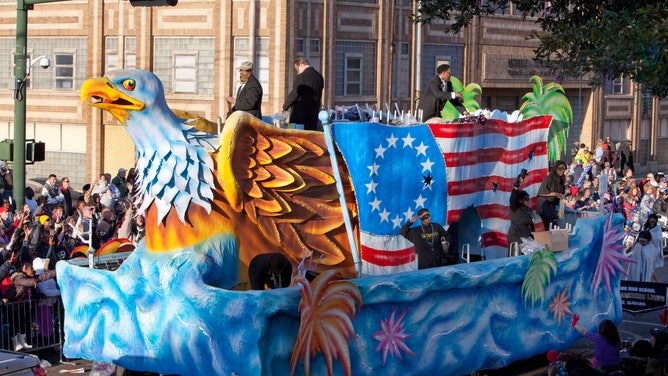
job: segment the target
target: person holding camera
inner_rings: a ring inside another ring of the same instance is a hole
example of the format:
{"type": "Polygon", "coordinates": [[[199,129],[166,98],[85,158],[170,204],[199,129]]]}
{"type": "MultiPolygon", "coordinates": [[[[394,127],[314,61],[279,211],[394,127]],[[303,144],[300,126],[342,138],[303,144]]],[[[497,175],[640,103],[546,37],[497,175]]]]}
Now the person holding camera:
{"type": "Polygon", "coordinates": [[[400,234],[413,243],[418,259],[418,269],[424,269],[442,266],[442,258],[445,258],[452,240],[450,235],[440,224],[431,222],[431,216],[428,209],[422,207],[418,212],[417,216],[412,217],[400,230],[400,234]],[[421,221],[420,226],[410,228],[419,218],[421,221]]]}
{"type": "Polygon", "coordinates": [[[510,253],[513,242],[521,245],[521,238],[533,238],[532,232],[535,231],[534,226],[534,218],[533,211],[530,207],[531,199],[529,194],[525,191],[520,189],[520,185],[526,176],[527,172],[524,168],[515,181],[509,200],[510,212],[510,225],[507,240],[510,253]]]}

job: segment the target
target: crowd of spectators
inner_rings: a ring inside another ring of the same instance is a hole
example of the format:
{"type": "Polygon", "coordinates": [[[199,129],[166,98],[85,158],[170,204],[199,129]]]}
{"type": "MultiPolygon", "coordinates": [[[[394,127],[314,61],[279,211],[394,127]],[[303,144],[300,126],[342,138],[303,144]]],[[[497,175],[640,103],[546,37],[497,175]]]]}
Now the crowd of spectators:
{"type": "MultiPolygon", "coordinates": [[[[37,195],[32,187],[26,186],[25,203],[22,208],[13,208],[11,198],[5,197],[0,208],[0,291],[2,295],[2,304],[7,305],[14,302],[58,296],[55,265],[58,261],[86,255],[87,251],[77,252],[79,246],[87,246],[91,235],[90,243],[95,251],[106,243],[117,238],[124,238],[136,245],[144,236],[144,218],[140,215],[135,215],[138,202],[134,202],[133,188],[136,177],[133,168],[128,172],[121,167],[113,180],[110,174],[101,174],[99,179],[91,184],[85,184],[80,193],[73,190],[67,177],[58,180],[55,174],[50,175],[37,195]]],[[[16,325],[10,328],[11,349],[18,351],[32,348],[26,341],[31,338],[28,334],[30,328],[16,325]]],[[[12,314],[28,326],[35,318],[26,317],[25,307],[12,314]]]]}
{"type": "Polygon", "coordinates": [[[635,260],[635,264],[629,266],[629,279],[651,282],[660,282],[653,271],[657,268],[663,267],[663,244],[662,227],[666,228],[666,219],[668,212],[668,181],[663,172],[649,172],[643,177],[635,177],[633,167],[632,154],[626,153],[631,149],[628,141],[613,146],[608,136],[605,141],[598,140],[595,153],[591,154],[585,144],[580,143],[577,152],[574,145],[572,162],[567,172],[566,183],[566,193],[563,201],[568,211],[600,211],[604,209],[622,214],[625,219],[626,229],[640,228],[634,232],[636,238],[625,240],[627,256],[635,260]]]}

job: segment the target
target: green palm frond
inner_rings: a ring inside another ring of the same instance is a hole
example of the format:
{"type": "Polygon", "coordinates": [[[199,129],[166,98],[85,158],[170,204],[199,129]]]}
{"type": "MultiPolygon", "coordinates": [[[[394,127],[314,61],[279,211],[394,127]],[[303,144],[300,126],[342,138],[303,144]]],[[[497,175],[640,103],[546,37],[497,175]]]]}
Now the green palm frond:
{"type": "Polygon", "coordinates": [[[552,272],[556,275],[557,269],[557,264],[552,250],[544,250],[533,252],[521,289],[524,299],[525,305],[530,298],[532,307],[533,307],[537,301],[543,302],[545,298],[545,288],[550,281],[552,272]]]}
{"type": "MultiPolygon", "coordinates": [[[[482,89],[479,85],[474,83],[464,86],[460,80],[453,76],[449,78],[454,92],[461,92],[463,97],[462,104],[468,112],[472,113],[481,108],[480,105],[474,98],[482,94],[482,89]]],[[[441,112],[441,118],[448,120],[454,120],[460,118],[461,114],[448,100],[441,112]]]]}
{"type": "Polygon", "coordinates": [[[538,76],[534,76],[530,79],[532,91],[523,96],[524,102],[520,108],[520,112],[525,119],[535,116],[546,115],[551,115],[553,118],[549,131],[548,138],[548,157],[550,161],[554,161],[560,158],[561,153],[565,153],[567,147],[566,142],[569,126],[573,121],[573,113],[570,103],[565,95],[563,87],[557,83],[550,83],[543,85],[542,79],[538,76]]]}

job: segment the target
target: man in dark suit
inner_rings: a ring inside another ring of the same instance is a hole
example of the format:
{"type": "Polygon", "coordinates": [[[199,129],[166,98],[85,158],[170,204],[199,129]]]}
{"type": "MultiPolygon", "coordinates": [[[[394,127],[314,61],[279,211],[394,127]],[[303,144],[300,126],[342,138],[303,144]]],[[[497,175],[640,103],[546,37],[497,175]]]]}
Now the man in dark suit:
{"type": "Polygon", "coordinates": [[[290,118],[290,123],[304,124],[304,129],[309,130],[317,130],[319,120],[318,115],[321,105],[321,101],[324,84],[323,76],[313,68],[310,65],[307,59],[303,57],[299,57],[294,61],[294,66],[298,74],[295,79],[295,82],[292,90],[287,96],[283,105],[283,111],[286,112],[291,109],[290,118]]]}
{"type": "Polygon", "coordinates": [[[228,116],[235,111],[244,111],[258,118],[262,119],[261,106],[263,94],[263,90],[259,82],[252,73],[253,71],[253,63],[247,61],[242,63],[239,67],[239,72],[241,85],[237,90],[236,98],[229,96],[225,99],[232,107],[226,116],[228,116]]]}
{"type": "Polygon", "coordinates": [[[463,96],[460,92],[455,93],[450,82],[451,70],[449,64],[442,64],[437,67],[437,74],[428,81],[426,89],[422,91],[421,97],[419,98],[418,109],[422,114],[422,120],[425,121],[434,117],[440,117],[440,113],[447,100],[457,107],[461,107],[463,96]]]}

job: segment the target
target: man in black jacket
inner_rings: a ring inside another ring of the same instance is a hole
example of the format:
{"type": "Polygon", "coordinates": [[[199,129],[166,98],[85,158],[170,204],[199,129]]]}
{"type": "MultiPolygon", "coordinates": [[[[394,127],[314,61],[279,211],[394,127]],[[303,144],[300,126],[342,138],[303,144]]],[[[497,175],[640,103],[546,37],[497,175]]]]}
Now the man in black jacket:
{"type": "Polygon", "coordinates": [[[426,121],[431,118],[440,117],[440,113],[447,101],[449,101],[457,107],[462,107],[462,102],[463,98],[462,94],[458,92],[454,92],[450,81],[451,71],[449,64],[442,64],[437,67],[437,74],[429,80],[425,89],[423,90],[419,99],[418,108],[422,114],[422,120],[426,121]]]}
{"type": "Polygon", "coordinates": [[[229,96],[225,99],[232,107],[226,116],[228,116],[235,111],[244,111],[260,119],[262,118],[261,109],[263,90],[259,82],[253,74],[253,63],[247,61],[240,64],[239,68],[239,72],[241,84],[237,90],[236,98],[229,96]]]}
{"type": "Polygon", "coordinates": [[[294,66],[298,74],[295,79],[295,82],[292,90],[287,96],[283,105],[283,111],[286,112],[291,109],[290,118],[290,123],[304,124],[304,130],[317,130],[318,124],[318,114],[320,110],[322,94],[324,86],[324,80],[321,74],[311,67],[307,59],[303,57],[299,57],[294,62],[294,66]]]}

